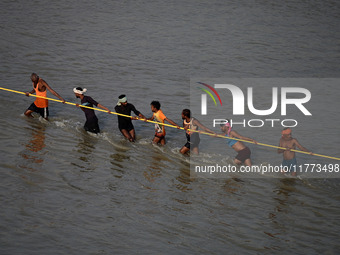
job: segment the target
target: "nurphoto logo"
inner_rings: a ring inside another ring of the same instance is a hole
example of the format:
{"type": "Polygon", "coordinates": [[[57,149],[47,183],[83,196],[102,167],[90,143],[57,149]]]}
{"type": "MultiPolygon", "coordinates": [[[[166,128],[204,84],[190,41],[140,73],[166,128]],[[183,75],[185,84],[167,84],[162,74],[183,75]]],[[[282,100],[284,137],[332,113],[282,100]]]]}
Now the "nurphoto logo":
{"type": "MultiPolygon", "coordinates": [[[[209,89],[199,88],[205,93],[201,95],[201,116],[208,115],[208,103],[207,94],[212,99],[215,105],[217,105],[216,99],[212,93],[213,92],[220,102],[221,107],[232,108],[232,116],[245,116],[245,109],[252,114],[258,116],[269,116],[276,112],[279,107],[280,109],[280,116],[287,116],[287,106],[292,104],[295,108],[294,111],[298,110],[306,116],[312,116],[312,113],[306,108],[305,104],[309,102],[311,98],[311,93],[308,89],[300,87],[271,87],[271,105],[265,109],[259,109],[254,106],[254,91],[253,87],[247,87],[247,94],[246,96],[240,87],[232,84],[214,84],[213,86],[202,82],[196,82],[204,86],[209,89]],[[227,104],[222,104],[221,96],[227,94],[232,95],[232,104],[226,100],[227,104]]],[[[262,127],[267,123],[274,127],[277,122],[281,123],[281,126],[286,127],[294,127],[298,125],[297,119],[273,119],[267,118],[265,119],[250,119],[248,120],[244,119],[240,121],[230,120],[230,124],[233,125],[239,124],[240,125],[252,127],[262,127]]],[[[220,118],[213,119],[213,127],[219,124],[223,124],[225,117],[220,118]]],[[[211,114],[215,114],[213,111],[211,114]]]]}

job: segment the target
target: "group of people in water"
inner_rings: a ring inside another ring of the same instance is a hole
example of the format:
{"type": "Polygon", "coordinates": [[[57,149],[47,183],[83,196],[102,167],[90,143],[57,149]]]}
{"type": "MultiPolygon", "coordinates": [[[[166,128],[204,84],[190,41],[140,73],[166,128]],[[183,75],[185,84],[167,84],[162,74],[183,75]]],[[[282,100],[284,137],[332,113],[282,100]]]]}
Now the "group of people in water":
{"type": "MultiPolygon", "coordinates": [[[[167,122],[180,129],[180,126],[166,116],[161,109],[161,104],[157,101],[152,101],[150,105],[153,114],[150,118],[146,118],[141,112],[136,109],[134,105],[128,102],[126,95],[119,95],[115,110],[118,115],[118,127],[123,136],[131,142],[135,142],[136,136],[132,120],[137,118],[145,121],[150,120],[159,122],[155,124],[155,135],[152,143],[164,145],[166,143],[165,138],[166,134],[164,125],[160,124],[167,122]],[[133,112],[138,117],[132,117],[131,112],[133,112]],[[131,117],[121,116],[126,115],[131,117]]],[[[46,97],[48,90],[65,104],[65,100],[42,79],[35,73],[31,73],[31,79],[33,86],[33,90],[25,93],[28,96],[34,93],[38,96],[25,112],[25,116],[32,117],[33,112],[37,113],[47,120],[49,115],[48,104],[48,100],[40,97],[46,97]]],[[[206,127],[193,117],[189,109],[182,110],[183,127],[186,132],[187,143],[180,149],[180,153],[186,154],[190,151],[195,154],[199,154],[199,146],[200,140],[198,128],[200,128],[206,132],[211,134],[218,135],[213,131],[206,127]]],[[[227,119],[226,124],[221,124],[220,128],[223,134],[219,134],[233,139],[227,139],[227,144],[238,153],[234,160],[235,164],[244,164],[249,166],[252,164],[250,159],[251,151],[241,140],[249,141],[256,144],[258,143],[251,138],[245,137],[235,131],[227,119]]],[[[75,96],[81,100],[81,105],[76,104],[85,113],[86,121],[84,127],[86,131],[94,133],[99,133],[100,129],[98,124],[98,120],[93,109],[90,109],[95,106],[111,113],[108,108],[100,104],[91,97],[84,94],[88,91],[85,88],[77,87],[73,89],[75,96]]],[[[278,149],[278,153],[283,153],[283,159],[282,166],[286,166],[293,170],[297,164],[295,152],[291,150],[297,147],[303,151],[310,152],[305,148],[294,138],[291,137],[291,128],[285,128],[282,132],[279,147],[287,149],[278,149]]]]}

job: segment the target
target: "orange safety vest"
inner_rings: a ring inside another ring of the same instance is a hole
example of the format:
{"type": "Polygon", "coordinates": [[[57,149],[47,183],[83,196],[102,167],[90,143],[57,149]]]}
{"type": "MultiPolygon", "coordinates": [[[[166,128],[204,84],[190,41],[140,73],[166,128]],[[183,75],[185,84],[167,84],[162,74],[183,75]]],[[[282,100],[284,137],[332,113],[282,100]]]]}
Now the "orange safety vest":
{"type": "MultiPolygon", "coordinates": [[[[48,107],[48,100],[46,99],[40,98],[36,98],[35,102],[33,103],[39,108],[44,108],[48,107]]],[[[47,95],[47,87],[46,90],[43,92],[39,91],[39,83],[43,82],[42,81],[42,80],[43,79],[39,78],[38,82],[35,88],[34,89],[37,96],[39,96],[46,97],[47,95]]]]}

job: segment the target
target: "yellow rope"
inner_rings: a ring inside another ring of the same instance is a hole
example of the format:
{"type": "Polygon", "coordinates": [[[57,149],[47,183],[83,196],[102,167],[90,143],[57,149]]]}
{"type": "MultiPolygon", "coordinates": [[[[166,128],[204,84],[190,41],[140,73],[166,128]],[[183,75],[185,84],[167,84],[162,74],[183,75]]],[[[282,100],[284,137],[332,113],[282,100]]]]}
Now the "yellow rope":
{"type": "MultiPolygon", "coordinates": [[[[255,144],[255,142],[236,138],[233,138],[221,135],[216,135],[211,133],[188,129],[189,131],[211,136],[216,137],[234,140],[255,144]]],[[[336,160],[340,160],[340,158],[325,155],[312,153],[293,149],[289,150],[295,152],[300,153],[307,154],[320,157],[332,159],[336,160]]],[[[136,117],[137,120],[141,120],[145,122],[153,123],[161,125],[179,129],[184,130],[184,128],[182,127],[178,127],[170,124],[158,122],[156,121],[147,120],[139,117],[136,117]]],[[[286,150],[286,148],[267,144],[263,143],[256,143],[256,145],[257,145],[279,149],[286,150]]],[[[34,97],[46,99],[52,101],[59,102],[63,102],[62,100],[45,97],[29,94],[29,95],[34,97]]],[[[1,87],[0,88],[1,90],[26,95],[26,93],[24,92],[9,89],[1,87]]],[[[108,113],[106,110],[101,109],[82,105],[78,106],[81,107],[108,113]]],[[[112,114],[130,118],[134,118],[132,116],[128,115],[121,114],[116,112],[109,112],[112,114]]],[[[65,105],[66,104],[77,106],[77,104],[65,101],[65,105]]]]}

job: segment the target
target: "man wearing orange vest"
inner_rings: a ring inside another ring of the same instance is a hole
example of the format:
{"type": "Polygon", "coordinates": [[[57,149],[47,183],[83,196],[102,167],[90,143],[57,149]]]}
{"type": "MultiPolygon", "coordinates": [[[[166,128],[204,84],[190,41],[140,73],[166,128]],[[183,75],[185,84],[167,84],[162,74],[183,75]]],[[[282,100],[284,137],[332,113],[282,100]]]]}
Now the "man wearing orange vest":
{"type": "MultiPolygon", "coordinates": [[[[34,93],[38,96],[46,97],[47,93],[47,89],[54,95],[60,99],[65,104],[65,100],[56,92],[42,79],[35,73],[31,73],[31,78],[33,85],[33,90],[30,92],[25,92],[26,96],[30,96],[28,95],[34,93]]],[[[47,99],[39,98],[37,97],[36,99],[25,112],[24,114],[28,117],[33,117],[31,112],[36,112],[40,114],[41,116],[47,120],[48,120],[49,113],[48,108],[48,101],[47,99]]]]}

